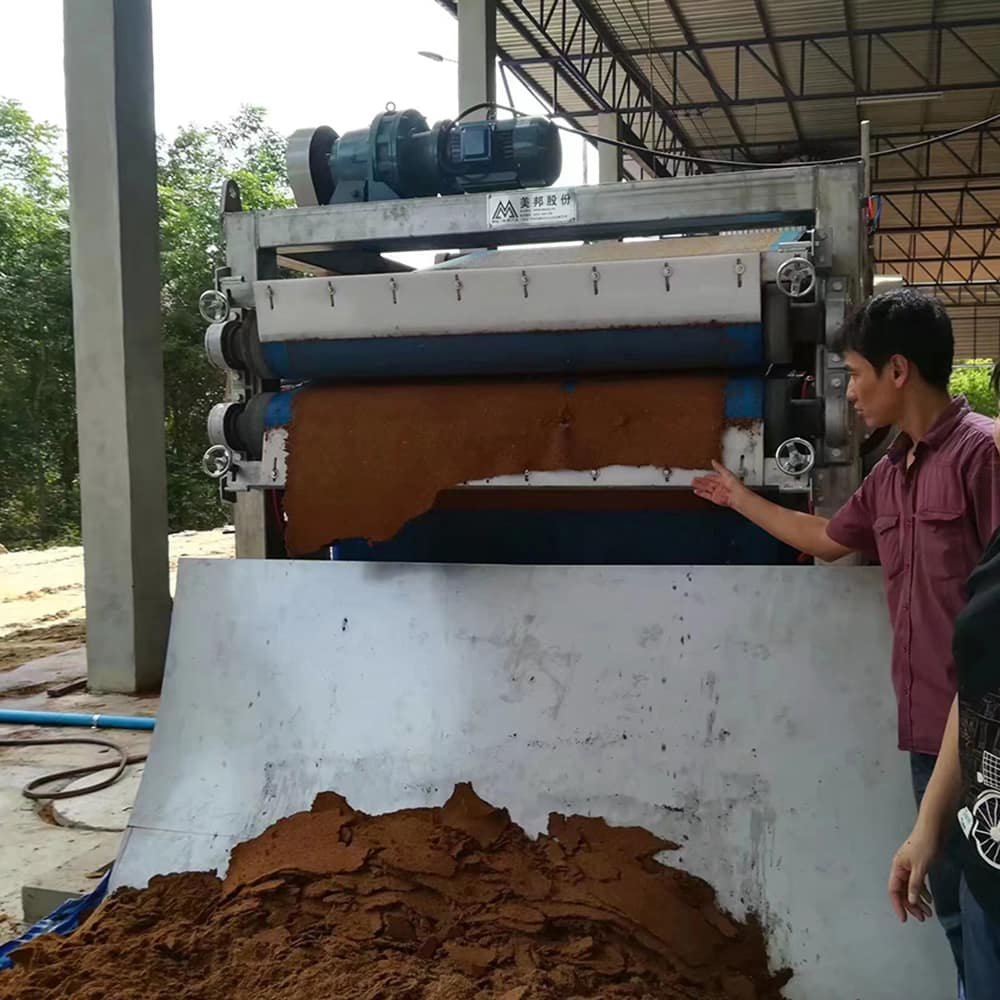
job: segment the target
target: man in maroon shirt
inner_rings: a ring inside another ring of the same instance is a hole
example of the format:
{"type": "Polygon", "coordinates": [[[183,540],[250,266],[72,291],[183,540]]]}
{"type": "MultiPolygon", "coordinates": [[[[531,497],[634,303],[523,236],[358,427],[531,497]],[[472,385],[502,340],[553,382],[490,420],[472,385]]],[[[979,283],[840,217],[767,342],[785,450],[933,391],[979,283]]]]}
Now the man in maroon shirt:
{"type": "MultiPolygon", "coordinates": [[[[893,630],[892,678],[897,698],[899,748],[910,753],[914,793],[919,805],[933,768],[957,685],[951,651],[953,623],[965,600],[964,584],[1000,521],[1000,463],[992,437],[993,422],[972,412],[964,398],[951,399],[947,390],[955,351],[950,320],[938,302],[904,287],[874,297],[849,320],[842,333],[842,349],[850,374],[848,397],[867,427],[899,426],[900,436],[853,496],[831,519],[785,509],[748,489],[733,474],[716,464],[716,474],[695,480],[696,495],[740,513],[788,545],[824,561],[835,561],[855,551],[880,558],[893,630]]],[[[953,839],[929,877],[939,919],[945,930],[961,977],[962,953],[959,893],[961,836],[956,822],[953,839]]]]}

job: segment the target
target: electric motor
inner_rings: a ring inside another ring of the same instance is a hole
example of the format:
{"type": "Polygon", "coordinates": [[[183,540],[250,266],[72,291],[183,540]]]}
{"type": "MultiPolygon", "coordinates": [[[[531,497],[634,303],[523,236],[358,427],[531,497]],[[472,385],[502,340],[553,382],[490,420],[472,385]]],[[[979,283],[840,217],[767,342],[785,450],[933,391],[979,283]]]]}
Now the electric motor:
{"type": "Polygon", "coordinates": [[[558,128],[546,118],[522,117],[500,121],[440,122],[430,127],[423,115],[414,110],[389,110],[377,116],[368,128],[349,132],[341,136],[326,126],[298,131],[290,138],[287,155],[289,179],[298,205],[334,204],[414,198],[552,185],[560,174],[562,161],[558,128]]]}

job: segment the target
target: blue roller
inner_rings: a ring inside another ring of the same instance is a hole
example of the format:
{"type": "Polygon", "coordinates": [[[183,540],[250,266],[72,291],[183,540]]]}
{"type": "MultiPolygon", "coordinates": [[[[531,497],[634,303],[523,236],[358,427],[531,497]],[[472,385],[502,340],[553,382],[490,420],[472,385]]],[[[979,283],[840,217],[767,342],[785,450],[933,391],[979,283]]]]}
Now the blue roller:
{"type": "Polygon", "coordinates": [[[725,394],[725,408],[724,413],[726,421],[763,420],[765,415],[765,403],[764,380],[760,378],[732,378],[726,383],[725,394]]]}
{"type": "Polygon", "coordinates": [[[264,359],[273,376],[287,380],[520,375],[718,369],[732,370],[759,367],[765,363],[764,334],[760,323],[745,323],[561,332],[539,332],[267,342],[261,344],[264,359]]]}

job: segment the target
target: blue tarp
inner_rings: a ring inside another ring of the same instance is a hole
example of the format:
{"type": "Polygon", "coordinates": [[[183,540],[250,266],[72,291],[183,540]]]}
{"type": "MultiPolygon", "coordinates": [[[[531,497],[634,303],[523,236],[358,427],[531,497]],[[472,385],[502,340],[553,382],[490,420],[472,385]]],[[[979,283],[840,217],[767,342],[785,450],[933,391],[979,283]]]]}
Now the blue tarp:
{"type": "Polygon", "coordinates": [[[18,937],[0,946],[0,970],[9,969],[13,964],[10,956],[17,948],[46,933],[68,934],[75,930],[90,911],[100,904],[107,894],[110,878],[110,871],[102,877],[96,888],[86,895],[77,899],[67,900],[48,916],[30,927],[18,937]]]}

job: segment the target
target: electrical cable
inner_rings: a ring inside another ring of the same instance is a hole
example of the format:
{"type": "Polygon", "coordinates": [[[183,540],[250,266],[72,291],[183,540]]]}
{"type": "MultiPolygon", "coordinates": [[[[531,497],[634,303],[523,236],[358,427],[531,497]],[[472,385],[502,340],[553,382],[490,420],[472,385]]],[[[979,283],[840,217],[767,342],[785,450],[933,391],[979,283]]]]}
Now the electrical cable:
{"type": "Polygon", "coordinates": [[[89,794],[111,786],[122,776],[129,765],[141,763],[147,759],[145,754],[130,755],[119,743],[97,737],[54,737],[37,739],[0,739],[0,747],[17,747],[63,745],[90,745],[112,750],[118,755],[118,759],[113,761],[77,767],[41,776],[27,783],[22,789],[22,794],[32,801],[49,800],[62,800],[89,794]],[[68,781],[113,768],[115,772],[109,777],[80,789],[71,790],[65,789],[54,792],[42,792],[38,789],[57,782],[68,781]]]}
{"type": "MultiPolygon", "coordinates": [[[[560,131],[580,136],[588,140],[613,146],[625,150],[683,162],[735,168],[758,169],[774,169],[784,165],[779,163],[728,160],[695,156],[651,148],[601,136],[556,121],[555,125],[560,131]]],[[[984,128],[1000,119],[1000,112],[981,120],[926,139],[900,146],[877,151],[870,154],[871,159],[900,154],[948,140],[957,136],[984,128]]],[[[512,107],[491,102],[481,102],[466,109],[456,118],[456,122],[479,110],[504,111],[512,114],[516,117],[533,117],[512,107]]],[[[860,155],[822,160],[797,161],[795,165],[808,166],[830,166],[862,162],[860,155]]],[[[559,116],[550,114],[545,117],[552,119],[559,116]]]]}

